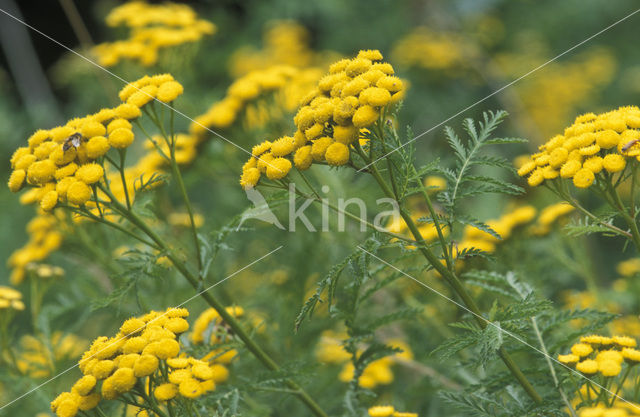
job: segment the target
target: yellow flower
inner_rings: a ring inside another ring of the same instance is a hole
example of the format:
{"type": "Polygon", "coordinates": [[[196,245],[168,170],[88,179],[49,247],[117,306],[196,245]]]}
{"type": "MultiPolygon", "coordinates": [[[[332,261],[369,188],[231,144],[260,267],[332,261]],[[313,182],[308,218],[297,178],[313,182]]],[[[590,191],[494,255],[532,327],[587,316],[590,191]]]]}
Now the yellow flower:
{"type": "Polygon", "coordinates": [[[97,381],[95,377],[91,375],[85,375],[76,382],[72,387],[72,391],[77,393],[82,396],[88,395],[95,386],[97,381]]]}
{"type": "Polygon", "coordinates": [[[287,136],[283,136],[272,143],[271,148],[271,152],[274,157],[280,157],[288,155],[294,151],[294,142],[292,137],[287,136]]]}
{"type": "Polygon", "coordinates": [[[603,161],[603,165],[604,169],[611,173],[622,171],[626,165],[626,161],[622,155],[616,154],[609,154],[604,157],[603,161]]]}
{"type": "Polygon", "coordinates": [[[621,371],[621,364],[613,360],[604,360],[598,363],[598,368],[600,372],[603,376],[608,377],[617,376],[621,371]]]}
{"type": "Polygon", "coordinates": [[[96,159],[106,154],[110,148],[109,142],[106,137],[102,136],[95,136],[88,140],[85,147],[88,157],[92,159],[96,159]]]}
{"type": "Polygon", "coordinates": [[[91,370],[92,375],[97,379],[100,380],[104,379],[111,375],[115,367],[114,362],[110,360],[103,360],[96,363],[91,370]]]}
{"type": "Polygon", "coordinates": [[[47,159],[48,160],[37,161],[31,164],[28,168],[27,173],[27,177],[29,181],[34,184],[43,184],[53,179],[56,168],[55,164],[51,160],[47,159]]]}
{"type": "Polygon", "coordinates": [[[104,174],[103,167],[95,163],[81,165],[76,172],[75,175],[79,180],[87,184],[93,184],[101,180],[104,174]]]}
{"type": "Polygon", "coordinates": [[[80,132],[85,138],[89,138],[95,136],[100,136],[106,134],[106,129],[101,123],[91,120],[83,124],[80,132]]]}
{"type": "Polygon", "coordinates": [[[187,321],[182,318],[178,317],[168,318],[163,327],[166,329],[176,334],[184,333],[189,329],[189,325],[187,321]]]}
{"type": "MultiPolygon", "coordinates": [[[[118,368],[107,380],[111,380],[111,383],[114,389],[119,393],[124,393],[130,390],[134,386],[136,382],[136,378],[134,374],[134,370],[130,368],[118,368]]],[[[106,381],[102,383],[106,383],[106,381]]]]}
{"type": "Polygon", "coordinates": [[[620,141],[620,135],[613,130],[607,129],[596,134],[596,142],[601,148],[605,149],[609,149],[613,147],[617,146],[620,141]]]}
{"type": "Polygon", "coordinates": [[[528,178],[527,181],[530,186],[534,187],[539,185],[544,181],[544,177],[543,170],[542,170],[538,168],[534,170],[528,178]]]}
{"type": "Polygon", "coordinates": [[[155,388],[154,392],[154,396],[160,401],[167,401],[175,397],[178,393],[178,387],[171,383],[166,383],[159,385],[155,388]]]}
{"type": "Polygon", "coordinates": [[[43,197],[40,202],[40,205],[42,209],[46,212],[50,211],[57,205],[58,199],[58,193],[55,191],[48,191],[43,197]]]}
{"type": "Polygon", "coordinates": [[[632,363],[640,363],[640,351],[636,350],[636,349],[624,347],[621,353],[624,359],[629,362],[632,363]]]}
{"type": "Polygon", "coordinates": [[[115,108],[115,114],[120,118],[129,120],[137,118],[141,115],[141,110],[136,106],[128,103],[124,103],[115,108]]]}
{"type": "Polygon", "coordinates": [[[135,106],[140,108],[147,104],[155,98],[158,91],[158,87],[154,85],[146,85],[133,93],[129,97],[126,102],[127,103],[135,106]]]}
{"type": "Polygon", "coordinates": [[[246,190],[252,188],[256,186],[259,180],[261,175],[260,171],[256,168],[250,168],[243,171],[240,181],[242,188],[246,190]]]}
{"type": "Polygon", "coordinates": [[[328,164],[334,166],[340,166],[346,164],[349,160],[349,149],[347,145],[337,142],[335,142],[326,149],[325,158],[328,164]]]}
{"type": "Polygon", "coordinates": [[[352,125],[346,126],[342,126],[338,125],[333,128],[333,137],[335,141],[343,144],[348,145],[356,141],[358,137],[359,129],[352,125]]]}
{"type": "Polygon", "coordinates": [[[82,205],[86,203],[91,197],[92,192],[90,187],[85,183],[81,181],[75,181],[67,188],[66,195],[68,201],[72,204],[78,205],[82,205]]]}
{"type": "Polygon", "coordinates": [[[587,188],[592,185],[595,179],[594,173],[590,170],[586,168],[583,168],[576,172],[573,178],[573,182],[576,187],[581,188],[587,188]]]}
{"type": "Polygon", "coordinates": [[[120,149],[124,149],[132,144],[134,140],[134,136],[133,132],[129,129],[123,128],[117,128],[112,131],[109,135],[109,139],[108,139],[110,146],[120,149]]]}
{"type": "Polygon", "coordinates": [[[369,87],[362,91],[359,97],[362,104],[367,104],[376,107],[381,107],[387,105],[391,99],[391,95],[388,90],[378,87],[369,87]]]}
{"type": "Polygon", "coordinates": [[[199,397],[202,393],[202,389],[199,382],[192,378],[188,378],[179,383],[179,392],[183,397],[191,399],[199,397]]]}
{"type": "Polygon", "coordinates": [[[564,364],[568,364],[569,365],[574,364],[578,362],[580,358],[577,355],[573,354],[570,354],[566,355],[559,355],[558,357],[558,361],[564,364]]]}
{"type": "Polygon", "coordinates": [[[371,125],[377,120],[379,116],[379,112],[373,107],[369,105],[364,105],[357,109],[353,116],[353,125],[359,128],[363,128],[371,125]]]}
{"type": "Polygon", "coordinates": [[[284,178],[288,174],[292,167],[291,163],[288,159],[282,158],[276,158],[271,161],[267,167],[266,174],[269,179],[279,179],[284,178]]]}
{"type": "Polygon", "coordinates": [[[120,331],[123,335],[128,336],[133,335],[142,331],[143,331],[146,325],[144,321],[138,318],[134,317],[126,320],[120,328],[120,331]]]}
{"type": "Polygon", "coordinates": [[[393,415],[394,411],[395,411],[393,406],[375,406],[368,409],[368,413],[370,417],[389,417],[393,415]]]}
{"type": "Polygon", "coordinates": [[[26,175],[26,171],[23,169],[17,169],[12,172],[9,179],[8,184],[10,190],[15,193],[19,191],[23,186],[26,175]]]}
{"type": "Polygon", "coordinates": [[[581,362],[580,362],[576,365],[576,369],[581,372],[588,375],[593,374],[594,374],[598,371],[599,367],[598,363],[594,360],[588,359],[581,362]]]}
{"type": "Polygon", "coordinates": [[[158,369],[159,363],[158,358],[155,356],[146,354],[142,354],[134,363],[133,370],[135,377],[144,377],[150,375],[158,369]]]}
{"type": "Polygon", "coordinates": [[[633,338],[626,336],[615,336],[612,338],[614,343],[623,348],[626,347],[632,348],[637,346],[637,341],[633,338]]]}
{"type": "Polygon", "coordinates": [[[182,85],[176,81],[169,81],[160,85],[157,92],[157,98],[161,101],[167,103],[172,101],[182,94],[184,90],[182,85]]]}
{"type": "Polygon", "coordinates": [[[79,410],[86,411],[93,409],[97,406],[101,398],[100,394],[96,392],[86,396],[82,396],[79,398],[79,402],[78,406],[79,410]]]}
{"type": "Polygon", "coordinates": [[[214,373],[212,369],[205,363],[197,363],[192,366],[191,371],[192,375],[197,378],[201,380],[206,380],[214,378],[214,373]]]}
{"type": "Polygon", "coordinates": [[[294,163],[296,167],[301,170],[305,170],[309,168],[313,162],[312,151],[312,146],[307,145],[302,147],[297,150],[294,156],[294,163]]]}

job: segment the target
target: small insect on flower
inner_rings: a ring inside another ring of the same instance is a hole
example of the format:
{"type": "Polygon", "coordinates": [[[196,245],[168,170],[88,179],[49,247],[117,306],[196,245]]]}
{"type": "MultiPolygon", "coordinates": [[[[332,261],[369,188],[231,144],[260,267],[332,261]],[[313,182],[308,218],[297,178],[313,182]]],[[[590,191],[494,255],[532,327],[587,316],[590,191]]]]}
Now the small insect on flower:
{"type": "Polygon", "coordinates": [[[72,147],[77,148],[81,145],[84,140],[84,138],[81,134],[76,132],[70,136],[64,141],[62,149],[63,149],[64,153],[72,147]]]}
{"type": "Polygon", "coordinates": [[[634,139],[630,141],[621,148],[621,150],[623,153],[628,151],[632,146],[639,142],[640,142],[640,139],[634,139]]]}

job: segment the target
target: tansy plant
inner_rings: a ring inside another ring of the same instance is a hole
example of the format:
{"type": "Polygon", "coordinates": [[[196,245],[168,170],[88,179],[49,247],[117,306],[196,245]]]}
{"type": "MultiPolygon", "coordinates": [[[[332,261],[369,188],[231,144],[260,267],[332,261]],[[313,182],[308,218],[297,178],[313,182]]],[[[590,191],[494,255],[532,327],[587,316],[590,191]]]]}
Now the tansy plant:
{"type": "Polygon", "coordinates": [[[182,352],[179,336],[190,328],[185,318],[190,314],[185,308],[171,308],[163,312],[153,311],[143,316],[128,319],[122,325],[118,334],[112,337],[98,337],[83,354],[78,364],[83,376],[74,383],[69,391],[59,395],[51,403],[51,409],[58,417],[73,417],[82,411],[84,415],[104,416],[103,408],[110,406],[106,402],[115,400],[140,409],[139,415],[166,417],[190,415],[194,412],[193,400],[215,389],[217,384],[225,381],[230,373],[221,362],[228,363],[222,355],[210,355],[199,360],[182,352]]]}
{"type": "Polygon", "coordinates": [[[606,232],[628,238],[640,251],[640,234],[636,219],[638,212],[636,205],[637,172],[640,154],[640,109],[635,106],[627,106],[601,114],[588,113],[578,117],[573,124],[565,129],[563,133],[555,136],[539,147],[539,152],[535,153],[518,168],[518,175],[527,177],[528,184],[533,187],[543,185],[584,214],[586,219],[574,228],[580,233],[606,232]],[[587,189],[598,196],[600,201],[606,206],[605,212],[595,213],[576,197],[572,191],[574,187],[580,189],[587,189]],[[625,226],[616,225],[621,219],[625,226]]]}
{"type": "MultiPolygon", "coordinates": [[[[118,95],[123,104],[82,117],[69,120],[65,125],[35,132],[28,140],[26,146],[18,148],[11,158],[12,171],[8,184],[11,191],[18,192],[24,189],[29,196],[28,202],[37,202],[41,211],[71,213],[75,222],[86,220],[102,224],[118,230],[156,253],[174,267],[200,294],[251,353],[270,371],[279,371],[279,366],[254,339],[218,299],[202,289],[209,274],[211,262],[197,232],[196,218],[178,166],[194,159],[199,139],[174,131],[174,102],[183,92],[183,86],[168,73],[152,76],[146,76],[125,86],[118,95]],[[138,197],[163,183],[168,176],[174,181],[185,205],[193,238],[194,253],[191,260],[185,258],[174,249],[147,218],[138,197]],[[137,135],[146,138],[142,155],[133,163],[127,163],[128,149],[134,145],[137,135]]],[[[286,384],[314,415],[326,417],[324,411],[296,382],[285,378],[286,384]]],[[[136,384],[130,371],[121,371],[118,375],[118,384],[105,396],[114,397],[116,393],[127,392],[136,384]]],[[[87,404],[94,404],[98,397],[90,397],[87,404]]],[[[154,413],[164,416],[155,406],[154,413]]],[[[57,217],[47,217],[55,222],[57,217]]],[[[73,415],[67,412],[58,415],[73,415]]]]}
{"type": "MultiPolygon", "coordinates": [[[[320,283],[316,292],[307,302],[297,320],[298,327],[312,312],[327,292],[329,306],[335,301],[333,297],[340,275],[350,266],[354,273],[353,281],[347,284],[348,301],[342,306],[331,307],[334,316],[344,319],[350,337],[342,345],[351,356],[354,370],[351,388],[357,395],[347,395],[348,402],[360,397],[357,382],[369,364],[377,359],[398,351],[394,347],[373,343],[362,345],[366,341],[372,341],[375,325],[363,328],[356,318],[358,307],[375,292],[402,275],[396,273],[371,290],[364,290],[373,273],[371,264],[380,260],[374,253],[390,246],[409,246],[422,256],[427,268],[437,272],[461,301],[459,305],[464,312],[472,315],[470,325],[476,337],[468,338],[465,346],[477,343],[483,346],[484,363],[491,355],[498,356],[534,405],[542,406],[543,398],[508,352],[501,336],[499,324],[492,323],[492,319],[515,320],[515,312],[509,309],[484,313],[455,268],[461,259],[485,255],[484,251],[472,246],[462,249],[457,246],[455,238],[460,226],[469,225],[499,239],[500,235],[489,226],[458,211],[461,202],[471,197],[487,193],[519,194],[522,189],[498,178],[482,175],[476,171],[483,165],[511,169],[508,161],[484,154],[484,148],[489,145],[523,142],[512,138],[493,138],[491,134],[505,117],[505,112],[485,113],[479,125],[468,119],[463,124],[470,139],[464,141],[449,127],[445,133],[456,160],[454,168],[440,167],[438,160],[416,168],[412,143],[403,143],[395,129],[395,106],[405,95],[405,85],[395,74],[392,65],[382,61],[382,54],[375,50],[366,50],[351,59],[344,59],[333,64],[314,90],[304,99],[294,119],[297,129],[294,134],[255,145],[252,156],[243,167],[240,183],[244,189],[266,186],[287,189],[290,182],[301,180],[308,191],[294,191],[301,196],[320,203],[322,199],[304,172],[314,165],[323,165],[340,169],[349,168],[362,175],[370,176],[384,195],[397,203],[400,215],[410,233],[410,238],[374,226],[367,221],[347,212],[347,216],[364,223],[379,233],[362,245],[356,252],[334,267],[320,283]],[[438,193],[436,203],[422,179],[431,173],[439,173],[446,181],[446,188],[438,193]],[[416,221],[407,207],[407,199],[419,195],[427,209],[426,215],[416,221]],[[434,242],[427,242],[418,225],[432,225],[434,242]]],[[[375,321],[386,323],[413,314],[410,310],[390,314],[375,321]]],[[[546,307],[530,299],[519,301],[533,312],[546,307]]],[[[344,211],[329,204],[333,210],[344,211]]]]}

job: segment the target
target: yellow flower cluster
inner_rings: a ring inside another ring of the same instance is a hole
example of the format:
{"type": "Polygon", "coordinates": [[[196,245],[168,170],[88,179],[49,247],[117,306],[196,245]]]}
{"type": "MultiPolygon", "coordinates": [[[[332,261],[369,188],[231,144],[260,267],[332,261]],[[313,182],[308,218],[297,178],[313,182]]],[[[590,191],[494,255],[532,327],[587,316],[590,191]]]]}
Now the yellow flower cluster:
{"type": "Polygon", "coordinates": [[[56,369],[55,362],[59,362],[65,360],[77,360],[82,354],[88,345],[88,341],[72,334],[56,331],[51,336],[50,340],[45,342],[33,336],[29,335],[23,336],[20,340],[20,345],[19,354],[16,359],[16,364],[20,372],[32,378],[45,378],[51,376],[52,369],[56,369]]]}
{"type": "MultiPolygon", "coordinates": [[[[413,359],[413,353],[407,344],[400,340],[393,339],[387,342],[387,345],[401,349],[401,352],[371,362],[363,371],[358,380],[358,384],[364,388],[372,389],[379,385],[387,385],[393,382],[394,376],[392,366],[399,361],[413,359]]],[[[345,363],[338,377],[341,382],[348,382],[353,379],[355,369],[352,362],[347,362],[352,356],[348,353],[344,349],[340,341],[347,337],[345,333],[338,333],[328,330],[323,333],[316,350],[316,357],[320,362],[335,364],[345,363]]]]}
{"type": "MultiPolygon", "coordinates": [[[[214,345],[224,342],[229,333],[220,316],[215,309],[209,308],[198,317],[194,323],[193,329],[190,335],[191,341],[195,344],[203,344],[214,345]]],[[[237,350],[233,349],[228,349],[216,348],[203,357],[203,360],[208,360],[220,364],[229,364],[237,355],[237,350]]],[[[238,318],[244,316],[244,309],[238,306],[226,307],[227,312],[234,317],[238,318]]]]}
{"type": "Polygon", "coordinates": [[[389,405],[383,406],[375,406],[368,409],[368,413],[369,417],[418,417],[418,413],[402,412],[396,411],[394,407],[389,405]]]}
{"type": "Polygon", "coordinates": [[[486,224],[501,236],[501,240],[484,231],[468,225],[464,229],[462,241],[458,245],[458,250],[461,251],[465,249],[477,248],[483,251],[491,253],[495,251],[496,245],[509,238],[512,232],[517,228],[530,222],[535,218],[537,211],[533,206],[522,206],[501,216],[499,219],[486,221],[486,224]]]}
{"type": "Polygon", "coordinates": [[[62,277],[65,272],[61,267],[52,265],[45,264],[29,263],[26,267],[26,271],[30,273],[32,277],[44,280],[45,281],[62,277]]]}
{"type": "MultiPolygon", "coordinates": [[[[436,32],[426,27],[418,27],[395,44],[392,51],[393,61],[403,66],[415,66],[431,70],[459,70],[467,67],[469,60],[475,56],[477,51],[473,45],[463,39],[459,34],[447,32],[436,32]]],[[[447,71],[447,75],[455,75],[456,72],[447,71]]]]}
{"type": "Polygon", "coordinates": [[[314,86],[322,75],[321,70],[314,68],[300,69],[292,66],[280,65],[275,65],[267,68],[252,71],[234,81],[232,85],[228,88],[226,96],[221,100],[216,102],[203,114],[196,117],[190,127],[190,133],[202,141],[206,135],[207,131],[205,127],[213,129],[222,129],[230,127],[238,118],[243,111],[248,125],[253,128],[263,126],[267,121],[282,118],[282,108],[289,112],[293,112],[301,100],[314,86]],[[276,101],[271,103],[260,101],[268,95],[276,101]],[[252,107],[251,102],[256,102],[252,107]]]}
{"type": "Polygon", "coordinates": [[[587,188],[591,186],[600,172],[616,173],[625,170],[628,158],[640,156],[640,109],[635,106],[627,106],[598,115],[590,113],[579,116],[572,125],[565,129],[563,135],[557,135],[539,147],[541,151],[531,156],[530,160],[518,169],[519,176],[528,176],[529,186],[538,186],[546,180],[552,180],[560,178],[572,178],[575,186],[579,188],[587,188]]]}
{"type": "Polygon", "coordinates": [[[39,214],[28,223],[26,229],[29,236],[29,240],[26,245],[12,253],[8,260],[7,264],[12,270],[10,277],[10,282],[15,285],[19,284],[24,280],[27,265],[31,263],[40,261],[48,257],[48,255],[59,248],[63,240],[63,236],[59,228],[59,219],[55,216],[51,214],[39,214]]]}
{"type": "Polygon", "coordinates": [[[581,338],[579,343],[573,345],[570,354],[562,355],[558,355],[558,360],[563,364],[574,367],[578,371],[586,375],[592,375],[599,373],[604,377],[613,377],[619,375],[622,370],[622,365],[626,362],[630,367],[640,362],[640,351],[636,349],[637,343],[635,339],[625,336],[618,336],[610,337],[595,335],[589,335],[581,338]]]}
{"type": "Polygon", "coordinates": [[[132,30],[127,40],[105,43],[96,46],[93,51],[98,57],[100,64],[107,67],[115,65],[124,59],[138,60],[143,66],[151,66],[157,62],[159,50],[187,43],[196,42],[206,35],[213,35],[217,29],[215,25],[203,19],[199,19],[195,12],[188,6],[183,4],[167,3],[156,5],[148,4],[143,1],[132,1],[113,9],[107,16],[106,21],[108,25],[113,27],[125,25],[132,30]]]}
{"type": "Polygon", "coordinates": [[[613,406],[608,406],[601,404],[594,407],[589,407],[581,408],[578,412],[578,417],[640,417],[640,405],[635,404],[624,401],[616,401],[613,406]]]}
{"type": "MultiPolygon", "coordinates": [[[[616,59],[612,51],[601,47],[595,47],[562,62],[552,62],[545,66],[544,72],[535,77],[528,77],[513,86],[522,103],[528,117],[532,119],[536,129],[546,138],[561,129],[580,107],[594,99],[599,91],[613,80],[616,73],[616,59]]],[[[527,37],[524,45],[517,45],[513,53],[499,54],[496,59],[497,66],[503,74],[511,78],[517,78],[530,71],[532,67],[544,64],[549,60],[551,53],[545,45],[527,37]]]]}
{"type": "Polygon", "coordinates": [[[331,65],[328,73],[318,81],[317,87],[302,100],[302,105],[294,118],[297,130],[293,136],[284,136],[272,142],[266,141],[253,147],[252,156],[243,167],[240,183],[244,189],[255,187],[263,174],[273,180],[284,178],[294,165],[298,170],[306,170],[315,162],[325,162],[333,167],[348,164],[350,157],[350,145],[359,139],[360,129],[370,126],[378,120],[386,107],[399,101],[404,97],[404,87],[402,81],[393,75],[394,71],[390,64],[382,62],[383,56],[378,50],[363,50],[353,59],[343,59],[331,65]]]}
{"type": "Polygon", "coordinates": [[[9,310],[7,309],[16,310],[24,310],[25,306],[22,300],[22,294],[18,291],[12,288],[4,286],[0,286],[0,310],[9,310]]]}
{"type": "Polygon", "coordinates": [[[189,329],[189,324],[185,319],[190,313],[185,309],[168,308],[165,312],[153,311],[145,315],[128,319],[122,325],[118,334],[112,338],[100,337],[95,340],[79,361],[79,368],[84,375],[75,383],[70,391],[60,394],[51,404],[52,411],[61,417],[73,417],[80,411],[86,411],[95,408],[101,400],[112,400],[125,393],[129,393],[139,396],[145,393],[139,390],[145,390],[161,402],[168,401],[178,396],[188,399],[193,399],[215,389],[216,382],[221,382],[227,378],[228,372],[220,366],[211,366],[209,362],[180,354],[180,346],[177,337],[189,329]]]}
{"type": "Polygon", "coordinates": [[[569,204],[562,201],[561,203],[553,204],[542,209],[535,224],[531,228],[531,232],[535,235],[542,236],[551,232],[553,224],[559,219],[575,210],[575,208],[569,204]]]}
{"type": "Polygon", "coordinates": [[[304,26],[292,21],[277,21],[269,24],[263,35],[263,49],[257,50],[251,46],[242,47],[233,53],[230,59],[229,68],[232,78],[238,78],[257,69],[265,69],[274,65],[284,65],[299,68],[306,68],[321,65],[326,61],[325,56],[332,54],[324,53],[317,54],[309,46],[310,35],[304,26]]]}
{"type": "Polygon", "coordinates": [[[640,272],[640,258],[633,258],[620,262],[616,267],[617,272],[624,277],[629,277],[634,275],[640,272]]]}

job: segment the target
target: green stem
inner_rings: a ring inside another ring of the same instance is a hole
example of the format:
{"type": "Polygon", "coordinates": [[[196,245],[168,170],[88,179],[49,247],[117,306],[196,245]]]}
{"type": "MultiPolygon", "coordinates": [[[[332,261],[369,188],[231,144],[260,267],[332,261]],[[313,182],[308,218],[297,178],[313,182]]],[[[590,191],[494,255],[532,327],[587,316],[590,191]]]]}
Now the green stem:
{"type": "Polygon", "coordinates": [[[543,338],[538,326],[535,316],[531,318],[532,326],[540,345],[541,349],[545,356],[546,361],[556,388],[558,391],[563,401],[569,410],[572,417],[577,417],[576,413],[574,409],[561,386],[557,377],[554,367],[547,349],[543,338]]]}
{"type": "Polygon", "coordinates": [[[118,151],[120,158],[120,163],[118,167],[125,197],[126,204],[128,209],[131,209],[131,201],[129,196],[127,184],[125,176],[125,169],[126,149],[119,149],[118,151]]]}
{"type": "Polygon", "coordinates": [[[640,232],[638,228],[637,224],[634,218],[630,216],[621,200],[619,194],[615,188],[611,188],[611,192],[618,208],[621,214],[625,220],[631,231],[632,236],[632,240],[638,251],[640,252],[640,232]]]}
{"type": "Polygon", "coordinates": [[[619,393],[631,370],[631,366],[627,366],[627,368],[625,372],[621,381],[619,381],[618,385],[615,392],[612,397],[611,400],[610,406],[612,407],[614,405],[615,401],[617,398],[619,393]]]}
{"type": "Polygon", "coordinates": [[[190,226],[193,237],[198,267],[198,275],[200,276],[200,280],[203,280],[202,273],[203,268],[201,248],[194,217],[192,205],[187,193],[182,176],[175,157],[175,149],[174,118],[174,112],[170,111],[170,134],[168,135],[161,120],[157,114],[154,106],[151,106],[154,116],[152,118],[157,125],[169,149],[170,155],[170,163],[173,176],[177,183],[180,190],[181,196],[186,207],[190,220],[190,226]]]}
{"type": "MultiPolygon", "coordinates": [[[[168,244],[140,218],[134,213],[128,210],[112,196],[109,190],[103,188],[103,191],[109,195],[115,208],[120,213],[149,237],[166,255],[180,273],[184,276],[194,289],[199,290],[200,286],[199,278],[190,271],[183,262],[178,259],[170,249],[168,244]]],[[[250,336],[241,325],[225,308],[217,299],[207,292],[201,292],[200,295],[208,304],[216,310],[223,320],[243,342],[249,351],[267,368],[273,371],[279,371],[280,367],[250,336]]],[[[311,411],[316,417],[329,417],[314,400],[310,397],[308,393],[296,383],[290,379],[286,379],[285,382],[290,388],[297,391],[297,396],[311,411]]]]}

